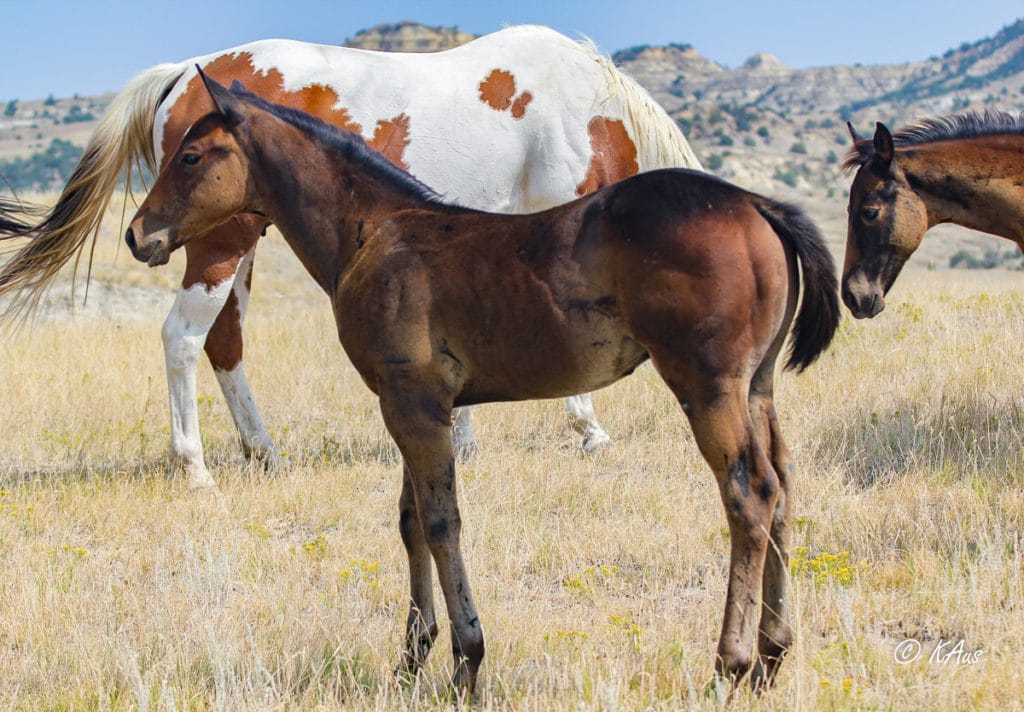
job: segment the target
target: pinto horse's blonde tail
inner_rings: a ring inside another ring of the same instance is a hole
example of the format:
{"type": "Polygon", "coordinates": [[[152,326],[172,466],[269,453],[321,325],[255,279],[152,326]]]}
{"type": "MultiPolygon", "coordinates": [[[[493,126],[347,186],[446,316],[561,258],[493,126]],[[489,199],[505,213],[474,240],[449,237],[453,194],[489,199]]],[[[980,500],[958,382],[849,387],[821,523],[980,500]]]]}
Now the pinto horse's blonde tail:
{"type": "Polygon", "coordinates": [[[829,345],[838,326],[840,311],[835,263],[818,228],[804,212],[795,206],[766,198],[758,198],[753,205],[785,243],[791,246],[796,253],[801,267],[802,295],[800,306],[794,322],[788,356],[785,368],[801,372],[811,364],[829,345]]]}
{"type": "Polygon", "coordinates": [[[20,221],[0,222],[0,240],[26,238],[27,242],[9,252],[12,256],[0,267],[0,296],[16,295],[0,312],[0,321],[20,320],[32,315],[62,266],[75,257],[76,273],[81,253],[91,234],[94,247],[100,224],[120,176],[142,162],[156,173],[153,139],[153,126],[156,109],[183,73],[187,65],[164,64],[149,69],[132,80],[125,89],[114,98],[89,141],[83,155],[54,207],[36,224],[26,225],[20,221]]]}
{"type": "Polygon", "coordinates": [[[701,163],[693,151],[679,126],[642,86],[614,65],[612,60],[600,52],[592,41],[586,40],[580,44],[604,70],[610,94],[609,98],[622,102],[630,122],[637,151],[637,161],[641,172],[662,168],[680,167],[703,170],[701,163]]]}

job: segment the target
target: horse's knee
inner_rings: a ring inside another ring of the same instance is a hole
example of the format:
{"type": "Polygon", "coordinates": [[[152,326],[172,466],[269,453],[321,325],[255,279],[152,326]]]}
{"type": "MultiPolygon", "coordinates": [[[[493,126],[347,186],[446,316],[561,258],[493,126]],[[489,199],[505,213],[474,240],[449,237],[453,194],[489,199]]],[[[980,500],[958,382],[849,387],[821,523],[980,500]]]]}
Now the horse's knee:
{"type": "Polygon", "coordinates": [[[199,359],[203,349],[203,337],[186,334],[180,330],[172,329],[166,329],[162,332],[163,338],[166,367],[169,374],[194,369],[199,359]]]}
{"type": "Polygon", "coordinates": [[[441,513],[428,515],[422,519],[422,531],[427,544],[432,549],[446,546],[452,541],[457,541],[461,530],[461,518],[457,511],[450,513],[441,513]]]}

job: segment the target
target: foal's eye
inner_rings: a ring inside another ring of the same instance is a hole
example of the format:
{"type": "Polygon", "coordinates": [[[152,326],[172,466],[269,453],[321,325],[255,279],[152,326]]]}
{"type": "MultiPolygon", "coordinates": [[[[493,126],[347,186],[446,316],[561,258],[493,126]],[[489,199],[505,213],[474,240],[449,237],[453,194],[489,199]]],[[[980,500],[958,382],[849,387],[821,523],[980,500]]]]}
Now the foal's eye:
{"type": "Polygon", "coordinates": [[[189,166],[193,166],[199,163],[201,156],[198,154],[193,153],[191,154],[184,154],[182,158],[182,163],[189,166]]]}
{"type": "Polygon", "coordinates": [[[879,209],[874,207],[864,207],[861,212],[863,218],[867,221],[872,221],[878,218],[879,214],[879,209]]]}

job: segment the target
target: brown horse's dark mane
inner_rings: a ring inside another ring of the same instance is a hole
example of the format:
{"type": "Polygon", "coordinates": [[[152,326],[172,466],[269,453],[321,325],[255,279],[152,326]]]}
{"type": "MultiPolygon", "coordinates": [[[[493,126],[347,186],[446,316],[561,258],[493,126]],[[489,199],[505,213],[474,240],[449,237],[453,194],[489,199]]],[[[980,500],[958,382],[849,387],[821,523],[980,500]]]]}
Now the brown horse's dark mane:
{"type": "Polygon", "coordinates": [[[385,177],[408,195],[433,205],[455,207],[428,186],[392,163],[383,155],[368,145],[361,135],[352,131],[344,130],[301,110],[269,102],[258,96],[247,91],[237,80],[231,87],[231,93],[243,100],[294,126],[332,150],[385,177]]]}
{"type": "MultiPolygon", "coordinates": [[[[934,142],[1006,134],[1024,134],[1024,113],[1017,114],[987,109],[981,113],[974,111],[938,117],[923,118],[910,125],[901,128],[892,134],[895,147],[900,148],[913,146],[934,142]]],[[[868,163],[875,154],[872,139],[865,139],[855,143],[840,166],[844,172],[849,172],[868,163]]]]}

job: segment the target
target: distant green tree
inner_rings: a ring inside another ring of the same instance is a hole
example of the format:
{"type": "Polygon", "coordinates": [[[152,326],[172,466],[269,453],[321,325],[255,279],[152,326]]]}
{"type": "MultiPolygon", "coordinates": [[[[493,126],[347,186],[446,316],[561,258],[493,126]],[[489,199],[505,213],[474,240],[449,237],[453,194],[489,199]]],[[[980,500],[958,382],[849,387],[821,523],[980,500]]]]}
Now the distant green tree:
{"type": "Polygon", "coordinates": [[[790,148],[790,153],[801,154],[807,154],[807,149],[805,144],[800,141],[796,141],[790,148]]]}
{"type": "Polygon", "coordinates": [[[41,153],[36,153],[26,158],[17,158],[7,161],[0,161],[0,174],[4,175],[11,188],[15,190],[27,190],[44,191],[64,184],[71,175],[82,153],[82,149],[68,141],[54,138],[47,149],[41,153]]]}
{"type": "Polygon", "coordinates": [[[11,99],[7,104],[4,112],[4,116],[8,117],[12,117],[16,115],[17,111],[17,99],[11,99]]]}
{"type": "Polygon", "coordinates": [[[67,115],[63,118],[62,122],[66,124],[91,121],[95,118],[93,114],[88,112],[84,112],[79,105],[75,104],[70,107],[67,115]]]}
{"type": "Polygon", "coordinates": [[[721,155],[717,154],[710,154],[706,162],[707,168],[712,171],[717,171],[722,167],[723,163],[723,159],[721,155]]]}
{"type": "Polygon", "coordinates": [[[792,188],[796,188],[798,177],[795,171],[791,170],[784,171],[780,169],[777,169],[773,176],[773,178],[782,182],[792,188]]]}
{"type": "Polygon", "coordinates": [[[44,102],[44,106],[54,106],[57,102],[57,101],[52,93],[48,95],[48,96],[44,102]]]}

